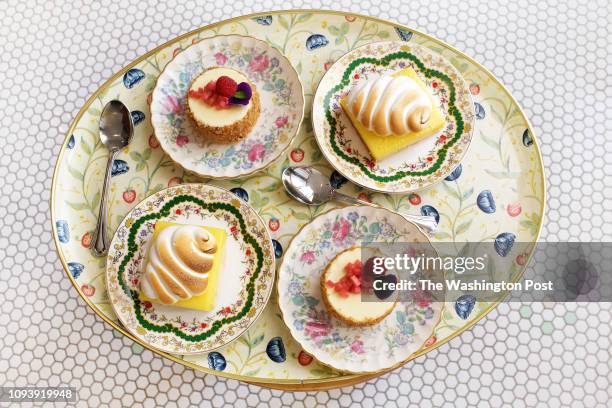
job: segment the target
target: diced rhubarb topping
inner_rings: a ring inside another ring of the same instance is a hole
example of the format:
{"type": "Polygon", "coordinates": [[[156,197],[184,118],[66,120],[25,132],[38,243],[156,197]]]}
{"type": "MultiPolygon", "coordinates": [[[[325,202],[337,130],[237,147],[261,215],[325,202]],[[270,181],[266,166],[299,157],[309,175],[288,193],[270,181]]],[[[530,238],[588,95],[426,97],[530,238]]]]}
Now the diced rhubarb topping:
{"type": "Polygon", "coordinates": [[[359,259],[355,261],[347,263],[344,267],[344,275],[336,282],[329,280],[326,281],[326,286],[334,289],[335,292],[342,297],[348,297],[349,294],[357,294],[361,293],[362,285],[361,279],[362,273],[362,263],[359,259]]]}
{"type": "Polygon", "coordinates": [[[218,109],[226,109],[229,105],[229,97],[224,96],[216,92],[217,81],[211,81],[203,88],[201,87],[196,90],[190,90],[188,94],[190,97],[201,100],[207,104],[214,107],[218,109]]]}
{"type": "Polygon", "coordinates": [[[207,104],[217,109],[226,109],[233,105],[246,105],[249,103],[252,93],[249,83],[243,82],[238,84],[231,78],[226,76],[222,76],[215,80],[208,82],[204,88],[201,87],[195,90],[188,90],[189,97],[201,100],[207,104]]]}

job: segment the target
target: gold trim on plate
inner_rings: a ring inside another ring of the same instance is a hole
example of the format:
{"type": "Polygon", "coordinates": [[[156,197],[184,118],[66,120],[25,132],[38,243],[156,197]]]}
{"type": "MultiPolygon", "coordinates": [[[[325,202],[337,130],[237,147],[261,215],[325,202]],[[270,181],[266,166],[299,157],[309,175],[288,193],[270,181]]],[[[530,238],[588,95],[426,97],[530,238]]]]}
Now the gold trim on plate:
{"type": "MultiPolygon", "coordinates": [[[[485,67],[461,51],[443,41],[422,32],[394,22],[376,17],[372,17],[361,14],[329,10],[296,9],[261,12],[235,17],[202,27],[181,35],[157,47],[134,60],[116,73],[106,81],[91,95],[77,114],[67,132],[55,165],[52,180],[50,207],[53,237],[57,252],[65,272],[79,295],[92,310],[104,321],[116,330],[148,350],[198,371],[226,378],[238,380],[269,388],[295,391],[322,390],[353,385],[372,379],[391,370],[383,370],[374,374],[363,374],[359,375],[351,374],[332,378],[296,380],[284,379],[275,379],[271,381],[259,381],[253,377],[212,370],[181,359],[176,356],[156,350],[134,337],[121,326],[102,313],[88,298],[81,290],[76,281],[70,273],[65,259],[60,249],[60,245],[55,224],[55,208],[57,177],[68,141],[77,124],[88,108],[93,102],[109,85],[143,60],[172,44],[179,42],[188,37],[213,28],[240,20],[269,15],[308,13],[341,16],[353,16],[388,25],[408,30],[444,47],[459,55],[486,73],[508,96],[511,101],[515,104],[526,123],[539,157],[540,171],[542,175],[541,210],[541,217],[535,241],[539,240],[544,220],[546,197],[546,179],[544,175],[543,159],[537,138],[529,120],[516,100],[498,79],[485,67]]],[[[499,304],[498,302],[491,305],[474,318],[461,330],[454,333],[442,342],[437,342],[433,345],[414,354],[406,363],[450,341],[472,327],[499,304]]],[[[529,254],[527,265],[535,251],[529,254]]]]}

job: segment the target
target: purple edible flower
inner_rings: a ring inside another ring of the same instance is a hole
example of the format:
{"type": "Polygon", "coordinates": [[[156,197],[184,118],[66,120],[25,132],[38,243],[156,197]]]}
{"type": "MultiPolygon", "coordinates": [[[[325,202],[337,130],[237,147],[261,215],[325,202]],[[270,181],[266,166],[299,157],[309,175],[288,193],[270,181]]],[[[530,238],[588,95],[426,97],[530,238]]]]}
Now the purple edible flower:
{"type": "Polygon", "coordinates": [[[229,98],[229,104],[240,105],[247,105],[252,97],[252,90],[250,86],[247,82],[242,82],[237,85],[237,91],[233,96],[229,98]]]}

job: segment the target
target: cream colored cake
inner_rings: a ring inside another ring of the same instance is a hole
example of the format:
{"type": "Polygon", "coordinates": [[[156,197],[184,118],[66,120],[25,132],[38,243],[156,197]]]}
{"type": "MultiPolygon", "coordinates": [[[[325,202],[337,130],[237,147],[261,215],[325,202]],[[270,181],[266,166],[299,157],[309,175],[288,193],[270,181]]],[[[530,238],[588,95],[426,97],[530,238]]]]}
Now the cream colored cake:
{"type": "Polygon", "coordinates": [[[357,261],[361,262],[362,256],[360,247],[352,247],[336,255],[321,275],[320,282],[322,297],[330,313],[339,319],[352,326],[361,326],[372,325],[384,319],[394,308],[396,304],[395,300],[390,302],[376,301],[362,301],[362,296],[361,292],[353,293],[345,293],[339,292],[330,284],[340,282],[347,274],[346,269],[347,264],[353,263],[357,261]]]}
{"type": "Polygon", "coordinates": [[[255,124],[260,114],[260,104],[259,97],[254,84],[250,82],[246,76],[232,68],[216,67],[205,71],[194,80],[190,86],[190,93],[187,99],[187,112],[201,133],[207,140],[218,143],[232,143],[240,140],[247,136],[255,124]],[[215,81],[224,76],[229,77],[237,83],[247,82],[250,86],[253,94],[247,105],[231,104],[221,108],[191,95],[191,91],[203,90],[211,81],[215,81]]]}

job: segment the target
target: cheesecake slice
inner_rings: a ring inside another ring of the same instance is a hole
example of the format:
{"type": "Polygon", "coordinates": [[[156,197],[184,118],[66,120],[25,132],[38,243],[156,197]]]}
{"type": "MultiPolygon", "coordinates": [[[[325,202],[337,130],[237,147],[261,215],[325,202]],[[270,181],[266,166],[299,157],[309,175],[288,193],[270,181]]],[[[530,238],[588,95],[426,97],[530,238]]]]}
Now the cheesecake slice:
{"type": "Polygon", "coordinates": [[[372,156],[373,160],[379,161],[402,150],[408,146],[435,134],[444,127],[445,123],[444,117],[435,99],[427,87],[412,68],[408,67],[389,75],[380,76],[359,82],[345,97],[340,100],[340,104],[372,156]]]}
{"type": "Polygon", "coordinates": [[[244,139],[253,128],[260,114],[260,99],[254,84],[250,82],[246,76],[234,69],[221,67],[207,69],[191,83],[187,99],[187,113],[203,137],[208,141],[215,143],[233,143],[244,139]]]}
{"type": "Polygon", "coordinates": [[[366,292],[370,290],[373,279],[371,271],[367,271],[362,264],[362,247],[352,247],[336,255],[321,274],[320,283],[322,298],[330,313],[348,325],[353,326],[366,326],[378,323],[391,313],[396,304],[396,298],[392,301],[384,301],[378,300],[364,301],[364,297],[372,300],[372,296],[367,296],[366,292]]]}

